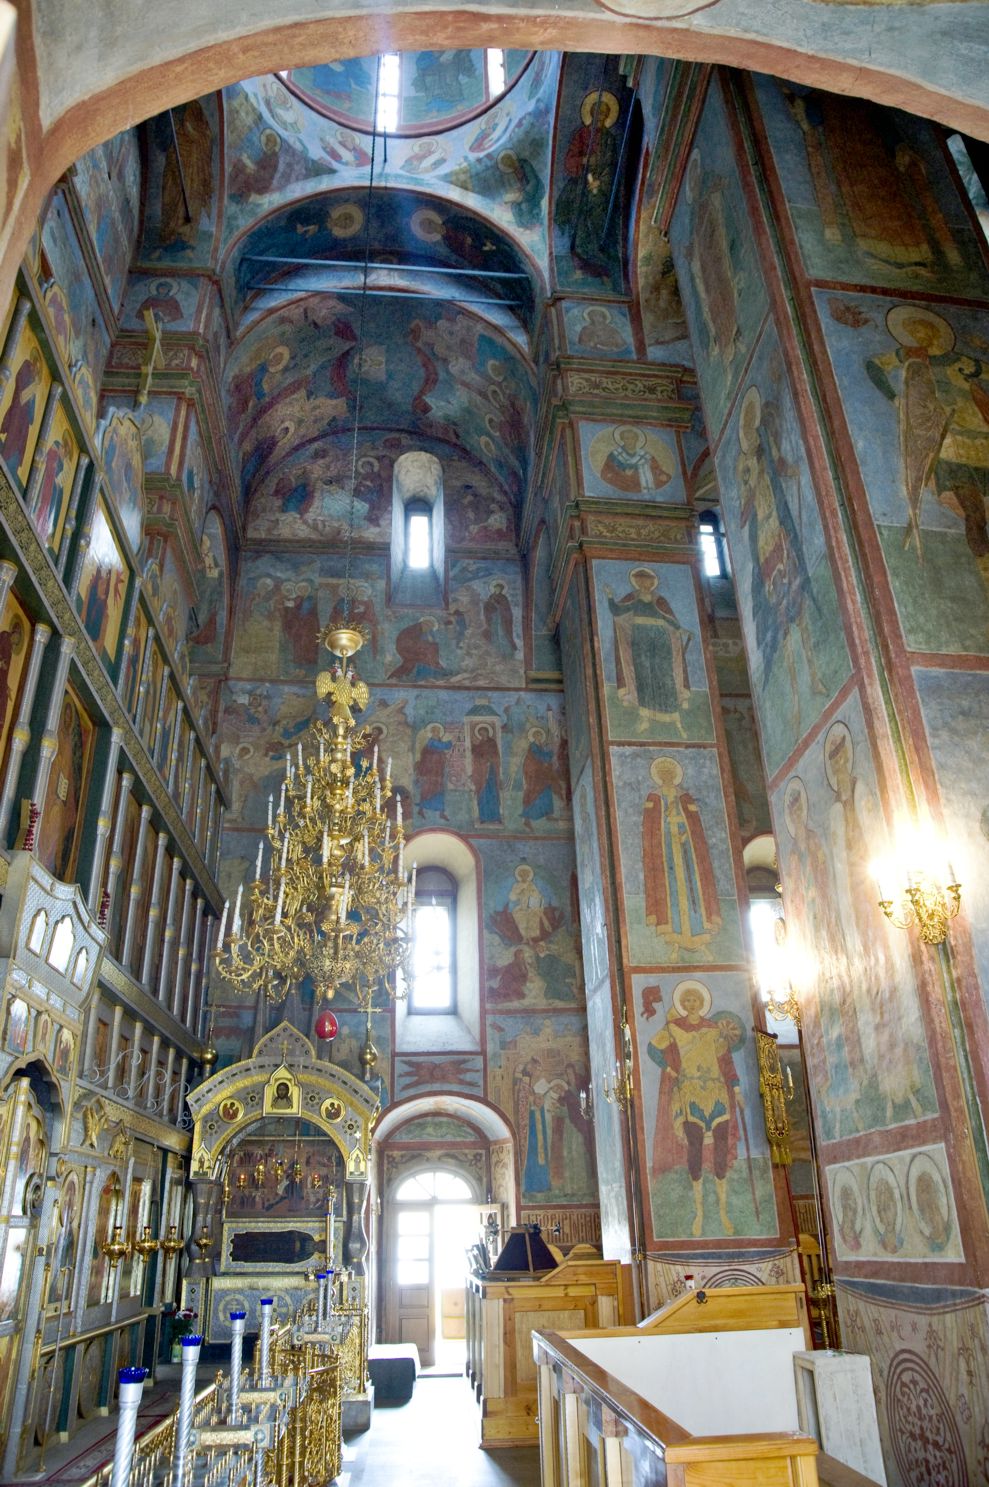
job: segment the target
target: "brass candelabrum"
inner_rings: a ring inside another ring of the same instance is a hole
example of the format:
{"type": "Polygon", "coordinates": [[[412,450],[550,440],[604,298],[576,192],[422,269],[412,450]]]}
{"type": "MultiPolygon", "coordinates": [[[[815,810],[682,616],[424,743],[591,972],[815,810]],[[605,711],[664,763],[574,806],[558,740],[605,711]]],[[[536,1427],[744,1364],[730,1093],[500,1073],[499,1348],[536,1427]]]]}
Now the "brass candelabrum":
{"type": "Polygon", "coordinates": [[[789,1138],[790,1130],[787,1109],[795,1094],[791,1072],[788,1068],[784,1074],[779,1057],[778,1036],[755,1028],[757,1058],[759,1070],[759,1090],[763,1105],[765,1125],[772,1163],[776,1165],[789,1165],[792,1160],[789,1138]]]}
{"type": "Polygon", "coordinates": [[[227,929],[229,905],[225,905],[213,960],[217,971],[237,990],[279,1003],[302,978],[311,977],[318,998],[331,999],[340,984],[352,986],[361,1007],[369,1007],[379,984],[397,996],[397,982],[407,973],[416,869],[407,878],[401,800],[388,810],[392,792],[390,759],[382,775],[376,746],[371,750],[368,730],[356,726],[353,709],[364,710],[370,691],[346,663],[363,641],[358,631],[340,627],[325,629],[320,635],[337,660],[317,677],[317,696],[329,704],[329,719],[310,724],[308,752],[301,745],[287,755],[278,801],[269,796],[266,838],[269,850],[265,872],[265,838],[259,846],[253,883],[238,887],[229,935],[227,929]]]}

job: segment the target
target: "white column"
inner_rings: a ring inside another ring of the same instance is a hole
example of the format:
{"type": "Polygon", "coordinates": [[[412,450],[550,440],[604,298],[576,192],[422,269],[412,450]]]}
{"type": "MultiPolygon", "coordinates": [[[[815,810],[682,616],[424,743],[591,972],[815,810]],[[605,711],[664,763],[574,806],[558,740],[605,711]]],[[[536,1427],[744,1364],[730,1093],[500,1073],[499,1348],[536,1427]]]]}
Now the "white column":
{"type": "Polygon", "coordinates": [[[270,1387],[270,1343],[271,1323],[274,1298],[265,1298],[260,1300],[261,1313],[259,1346],[260,1364],[260,1372],[259,1381],[261,1388],[270,1387]]]}
{"type": "Polygon", "coordinates": [[[129,1487],[131,1465],[133,1453],[138,1412],[148,1371],[141,1367],[129,1367],[120,1370],[118,1376],[118,1420],[110,1487],[129,1487]]]}
{"type": "Polygon", "coordinates": [[[176,1430],[175,1451],[173,1461],[173,1487],[183,1487],[186,1463],[192,1426],[196,1387],[196,1372],[203,1339],[201,1335],[190,1335],[181,1338],[182,1356],[182,1366],[179,1409],[176,1430]]]}
{"type": "Polygon", "coordinates": [[[229,1425],[234,1426],[239,1424],[240,1407],[239,1398],[240,1394],[243,1340],[246,1318],[246,1312],[242,1310],[230,1312],[231,1330],[230,1376],[229,1413],[229,1425]]]}

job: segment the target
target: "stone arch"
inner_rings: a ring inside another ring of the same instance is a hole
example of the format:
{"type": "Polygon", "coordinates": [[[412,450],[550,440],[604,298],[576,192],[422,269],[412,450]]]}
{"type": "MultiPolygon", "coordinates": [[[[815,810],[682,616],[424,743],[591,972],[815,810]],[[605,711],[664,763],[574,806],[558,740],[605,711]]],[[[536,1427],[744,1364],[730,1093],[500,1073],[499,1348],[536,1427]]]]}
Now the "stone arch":
{"type": "MultiPolygon", "coordinates": [[[[38,108],[43,126],[29,138],[29,176],[22,192],[17,221],[0,265],[0,289],[7,294],[47,191],[67,167],[93,147],[145,117],[255,74],[374,53],[385,35],[394,50],[470,45],[660,55],[673,59],[746,68],[858,96],[924,115],[984,139],[989,135],[989,107],[944,85],[919,80],[906,66],[899,73],[866,56],[840,56],[838,46],[798,51],[789,38],[740,36],[737,30],[717,30],[717,4],[707,5],[703,25],[683,19],[688,0],[664,18],[662,4],[649,5],[654,15],[634,15],[637,5],[599,2],[595,11],[555,17],[500,11],[496,14],[468,13],[455,5],[423,13],[408,0],[396,0],[392,14],[331,14],[315,19],[282,15],[279,23],[246,33],[242,8],[230,0],[218,0],[206,18],[192,0],[182,0],[163,28],[128,22],[121,6],[114,17],[114,47],[106,46],[107,22],[98,23],[82,3],[76,9],[75,24],[23,49],[42,78],[23,76],[20,86],[32,113],[38,108]],[[183,52],[175,38],[187,38],[183,52]]],[[[30,34],[31,20],[24,16],[22,26],[30,34]]]]}
{"type": "Polygon", "coordinates": [[[435,1093],[400,1100],[389,1106],[376,1125],[371,1149],[377,1158],[388,1143],[412,1122],[426,1116],[448,1116],[472,1126],[488,1143],[491,1163],[492,1199],[504,1205],[510,1222],[514,1222],[519,1212],[520,1196],[515,1134],[509,1120],[499,1108],[479,1097],[448,1093],[435,1093]],[[496,1163],[495,1157],[496,1150],[500,1154],[496,1163]],[[496,1183],[496,1165],[498,1169],[498,1179],[496,1183]]]}

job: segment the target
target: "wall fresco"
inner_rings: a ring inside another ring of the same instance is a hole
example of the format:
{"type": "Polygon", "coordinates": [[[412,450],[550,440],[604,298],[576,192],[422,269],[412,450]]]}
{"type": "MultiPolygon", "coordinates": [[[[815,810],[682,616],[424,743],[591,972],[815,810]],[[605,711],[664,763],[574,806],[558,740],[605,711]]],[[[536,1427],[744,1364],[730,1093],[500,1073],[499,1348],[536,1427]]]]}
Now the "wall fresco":
{"type": "Polygon", "coordinates": [[[103,310],[86,267],[86,262],[64,191],[58,188],[53,194],[42,224],[41,282],[46,289],[52,280],[58,291],[57,297],[45,296],[53,333],[67,367],[79,360],[87,367],[96,387],[101,383],[110,341],[110,334],[103,316],[103,310]]]}
{"type": "Polygon", "coordinates": [[[756,89],[780,172],[786,178],[786,198],[809,276],[854,284],[917,288],[926,281],[937,285],[939,292],[985,297],[985,267],[972,224],[946,169],[945,151],[935,126],[926,120],[877,106],[863,98],[850,98],[767,77],[756,78],[756,89]]]}
{"type": "Polygon", "coordinates": [[[482,844],[484,898],[483,903],[487,1009],[538,1005],[571,1007],[584,999],[576,939],[576,874],[571,843],[526,843],[482,844]]]}
{"type": "Polygon", "coordinates": [[[565,59],[560,95],[556,157],[554,165],[553,246],[557,282],[564,288],[605,289],[619,294],[624,289],[621,246],[627,201],[624,178],[628,160],[623,161],[621,144],[632,99],[615,57],[604,64],[599,56],[570,54],[565,59]]]}
{"type": "Polygon", "coordinates": [[[693,568],[690,564],[659,563],[647,564],[596,560],[592,565],[599,642],[604,668],[609,732],[612,739],[713,741],[714,733],[693,568]]]}
{"type": "Polygon", "coordinates": [[[686,500],[674,432],[638,424],[605,424],[582,421],[580,425],[580,442],[583,461],[584,493],[598,497],[680,503],[686,500]]]}
{"type": "Polygon", "coordinates": [[[815,1107],[820,1132],[825,1141],[916,1120],[937,1112],[923,1021],[906,937],[888,924],[878,907],[871,864],[885,852],[888,840],[859,701],[855,696],[806,751],[795,772],[774,792],[773,803],[789,934],[806,955],[815,979],[800,991],[806,1001],[805,1036],[812,1051],[815,1107]]]}
{"type": "Polygon", "coordinates": [[[211,95],[190,101],[147,122],[147,171],[144,190],[145,207],[142,242],[137,253],[140,261],[202,266],[210,262],[217,206],[217,186],[220,177],[219,122],[216,95],[211,95]]]}
{"type": "Polygon", "coordinates": [[[989,1395],[989,1315],[984,1292],[952,1287],[897,1285],[843,1279],[838,1282],[838,1302],[844,1347],[871,1356],[881,1440],[889,1487],[913,1487],[914,1483],[938,1480],[962,1486],[976,1479],[985,1459],[984,1413],[978,1403],[989,1395]]]}
{"type": "Polygon", "coordinates": [[[141,191],[141,162],[137,130],[126,130],[106,141],[76,161],[71,173],[87,228],[101,265],[106,291],[111,304],[116,309],[120,304],[136,239],[141,191]]]}
{"type": "Polygon", "coordinates": [[[984,673],[917,669],[914,676],[933,761],[944,818],[944,828],[956,873],[963,885],[963,913],[970,923],[972,946],[984,996],[989,997],[989,906],[981,892],[969,892],[969,886],[981,882],[989,866],[989,793],[982,770],[973,766],[983,753],[989,704],[989,678],[984,673]]]}
{"type": "Polygon", "coordinates": [[[596,358],[633,358],[635,354],[628,307],[620,304],[590,304],[583,302],[571,302],[564,305],[564,323],[568,350],[575,355],[596,358]]]}
{"type": "Polygon", "coordinates": [[[499,1014],[489,1019],[489,1097],[505,1111],[516,1130],[523,1202],[578,1203],[592,1201],[596,1194],[592,1123],[580,1111],[579,1092],[589,1083],[586,1028],[583,1018],[561,1013],[553,1017],[499,1014]]]}
{"type": "Polygon", "coordinates": [[[730,546],[739,612],[746,637],[752,689],[762,727],[762,743],[768,775],[772,777],[848,676],[850,668],[822,526],[776,334],[768,328],[750,366],[744,388],[717,453],[718,478],[723,498],[722,511],[730,546]]]}
{"type": "Polygon", "coordinates": [[[623,824],[620,843],[628,944],[633,964],[675,964],[734,963],[744,958],[718,755],[711,749],[612,748],[612,765],[618,818],[623,824]]]}
{"type": "Polygon", "coordinates": [[[989,532],[985,508],[989,485],[989,427],[983,413],[989,401],[989,313],[944,304],[818,291],[816,300],[849,427],[887,567],[906,644],[911,651],[989,655],[989,532]]]}
{"type": "Polygon", "coordinates": [[[893,1258],[935,1261],[963,1260],[964,1254],[952,1190],[949,1158],[943,1144],[894,1152],[880,1158],[850,1162],[826,1169],[834,1242],[839,1260],[888,1260],[893,1258]]]}
{"type": "Polygon", "coordinates": [[[767,308],[766,292],[749,223],[724,106],[715,83],[709,90],[671,226],[670,240],[675,260],[683,266],[678,278],[695,351],[695,358],[710,435],[717,437],[767,308]]]}
{"type": "Polygon", "coordinates": [[[15,345],[6,350],[4,360],[6,380],[0,394],[0,450],[11,474],[22,486],[26,485],[51,383],[51,376],[39,342],[30,324],[25,322],[15,345]]]}
{"type": "Polygon", "coordinates": [[[747,973],[711,973],[698,978],[666,973],[635,974],[631,983],[653,1236],[657,1239],[771,1235],[777,1232],[775,1200],[759,1094],[758,1073],[752,1033],[751,981],[747,973]]]}

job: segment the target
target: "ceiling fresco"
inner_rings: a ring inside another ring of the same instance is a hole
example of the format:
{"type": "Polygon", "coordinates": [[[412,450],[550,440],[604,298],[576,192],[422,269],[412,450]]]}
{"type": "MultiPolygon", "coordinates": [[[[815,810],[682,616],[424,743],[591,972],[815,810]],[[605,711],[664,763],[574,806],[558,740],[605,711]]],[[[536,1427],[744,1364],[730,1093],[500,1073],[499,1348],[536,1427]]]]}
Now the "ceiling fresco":
{"type": "Polygon", "coordinates": [[[258,218],[287,203],[332,188],[367,184],[373,146],[376,184],[414,190],[418,185],[486,216],[512,234],[538,260],[545,260],[550,145],[560,63],[557,53],[539,53],[526,68],[506,97],[466,122],[409,138],[374,138],[324,116],[294,97],[277,75],[258,78],[224,89],[226,200],[223,233],[227,244],[258,218]]]}
{"type": "Polygon", "coordinates": [[[370,203],[370,224],[365,224],[369,193],[351,189],[313,197],[265,218],[236,241],[226,267],[227,284],[238,314],[249,320],[296,293],[357,293],[361,278],[366,231],[373,246],[371,287],[379,294],[416,289],[485,305],[483,313],[507,324],[514,321],[531,330],[540,286],[534,266],[506,234],[478,215],[419,190],[375,190],[370,203]]]}
{"type": "Polygon", "coordinates": [[[484,49],[435,51],[395,54],[395,61],[379,82],[377,57],[356,58],[289,70],[279,75],[285,86],[306,105],[335,122],[366,133],[375,129],[375,99],[390,134],[404,136],[447,129],[477,116],[505,95],[515,84],[534,54],[527,51],[497,51],[490,58],[484,49]]]}
{"type": "MultiPolygon", "coordinates": [[[[362,426],[416,433],[444,441],[485,465],[514,500],[522,496],[528,476],[535,391],[532,369],[514,346],[478,316],[448,304],[410,295],[396,298],[371,298],[367,305],[363,369],[362,426]]],[[[226,379],[229,434],[239,462],[242,494],[248,503],[273,491],[298,462],[316,458],[315,449],[328,436],[351,427],[357,368],[359,306],[330,296],[307,297],[261,319],[246,332],[232,353],[226,379]]]]}

